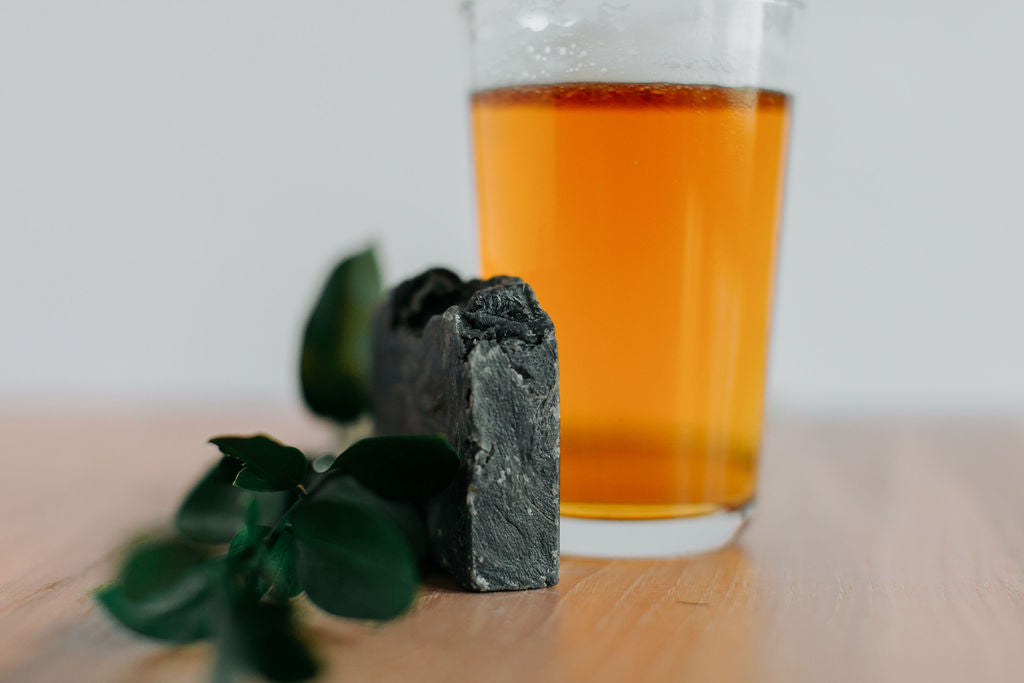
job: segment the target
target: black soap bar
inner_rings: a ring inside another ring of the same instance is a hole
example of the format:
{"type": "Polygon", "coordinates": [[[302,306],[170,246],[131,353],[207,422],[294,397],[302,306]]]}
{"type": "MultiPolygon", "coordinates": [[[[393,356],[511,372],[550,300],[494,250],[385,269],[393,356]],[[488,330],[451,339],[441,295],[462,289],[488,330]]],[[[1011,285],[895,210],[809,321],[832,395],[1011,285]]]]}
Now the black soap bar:
{"type": "Polygon", "coordinates": [[[464,461],[460,475],[444,494],[428,504],[427,517],[434,558],[465,588],[478,591],[518,590],[556,585],[559,571],[559,459],[560,425],[557,350],[554,327],[529,286],[519,278],[504,277],[464,282],[449,270],[433,269],[396,287],[376,313],[374,321],[374,407],[378,434],[445,434],[464,461]]]}

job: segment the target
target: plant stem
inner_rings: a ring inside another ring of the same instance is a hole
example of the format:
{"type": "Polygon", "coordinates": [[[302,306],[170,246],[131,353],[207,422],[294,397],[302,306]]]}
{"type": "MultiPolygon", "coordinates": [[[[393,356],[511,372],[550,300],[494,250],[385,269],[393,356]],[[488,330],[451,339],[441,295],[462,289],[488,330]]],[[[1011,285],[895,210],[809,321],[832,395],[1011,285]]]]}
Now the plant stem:
{"type": "Polygon", "coordinates": [[[270,549],[283,532],[288,521],[290,514],[299,506],[305,502],[306,497],[300,495],[289,508],[281,517],[268,534],[264,543],[265,547],[270,549]]]}
{"type": "Polygon", "coordinates": [[[307,490],[301,483],[296,486],[299,496],[291,506],[282,516],[269,533],[265,541],[265,545],[268,549],[273,547],[274,544],[283,532],[288,519],[291,513],[301,504],[314,495],[323,483],[332,478],[326,473],[318,479],[318,481],[307,490]]]}

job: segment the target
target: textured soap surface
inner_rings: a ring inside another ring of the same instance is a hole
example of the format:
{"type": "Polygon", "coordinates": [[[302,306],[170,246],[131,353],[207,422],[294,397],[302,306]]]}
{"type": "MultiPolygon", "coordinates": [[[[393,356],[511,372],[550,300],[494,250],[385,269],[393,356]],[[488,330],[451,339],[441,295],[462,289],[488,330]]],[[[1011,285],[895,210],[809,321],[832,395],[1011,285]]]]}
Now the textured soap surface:
{"type": "Polygon", "coordinates": [[[464,462],[459,478],[443,495],[429,504],[427,516],[434,558],[465,588],[480,591],[515,590],[556,585],[559,566],[559,407],[557,348],[553,324],[526,283],[512,276],[464,282],[449,270],[433,269],[394,288],[374,317],[374,406],[378,434],[445,434],[464,462]]]}

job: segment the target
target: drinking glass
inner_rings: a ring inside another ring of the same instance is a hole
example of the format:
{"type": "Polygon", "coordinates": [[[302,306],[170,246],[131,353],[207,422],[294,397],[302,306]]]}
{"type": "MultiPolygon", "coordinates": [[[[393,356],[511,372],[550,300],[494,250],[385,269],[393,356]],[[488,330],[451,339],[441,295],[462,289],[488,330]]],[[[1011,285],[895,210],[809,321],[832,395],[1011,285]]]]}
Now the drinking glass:
{"type": "Polygon", "coordinates": [[[527,280],[554,321],[559,348],[562,417],[561,470],[562,551],[568,554],[615,556],[669,555],[713,549],[729,541],[753,509],[760,444],[775,266],[791,108],[790,45],[800,7],[794,0],[471,0],[466,5],[472,37],[472,113],[481,271],[484,277],[507,273],[527,280]]]}

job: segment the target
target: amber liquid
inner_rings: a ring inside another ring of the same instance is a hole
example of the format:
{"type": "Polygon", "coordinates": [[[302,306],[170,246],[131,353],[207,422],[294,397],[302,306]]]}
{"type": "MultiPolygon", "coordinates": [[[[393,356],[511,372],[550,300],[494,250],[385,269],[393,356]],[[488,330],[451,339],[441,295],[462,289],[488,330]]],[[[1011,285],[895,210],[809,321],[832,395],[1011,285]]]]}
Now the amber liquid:
{"type": "Polygon", "coordinates": [[[754,496],[763,407],[771,303],[789,116],[787,95],[762,90],[662,84],[583,83],[484,90],[472,97],[482,269],[484,275],[511,274],[527,279],[554,320],[559,347],[562,418],[562,515],[626,520],[681,517],[741,507],[754,496]]]}

